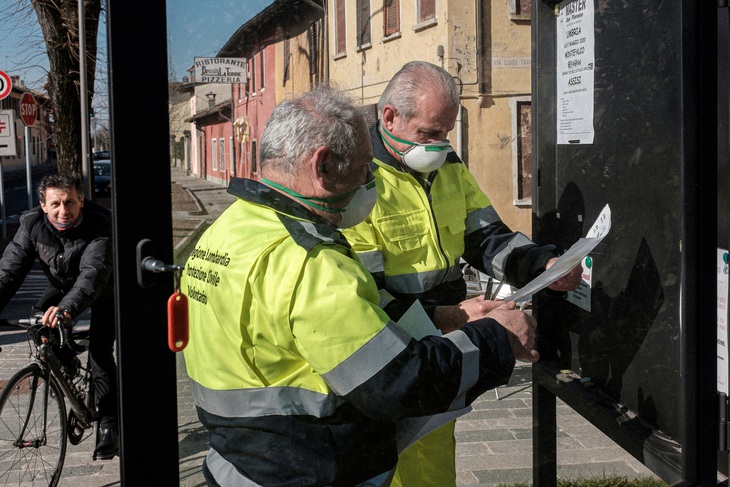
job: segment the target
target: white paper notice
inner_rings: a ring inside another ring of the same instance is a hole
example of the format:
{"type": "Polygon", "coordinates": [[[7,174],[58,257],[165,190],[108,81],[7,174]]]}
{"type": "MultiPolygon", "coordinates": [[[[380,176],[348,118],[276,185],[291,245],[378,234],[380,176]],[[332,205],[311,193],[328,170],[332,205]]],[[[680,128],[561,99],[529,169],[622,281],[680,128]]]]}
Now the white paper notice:
{"type": "Polygon", "coordinates": [[[594,139],[593,117],[594,113],[594,78],[595,56],[594,0],[574,0],[562,4],[557,20],[556,37],[556,55],[557,59],[556,74],[557,98],[557,144],[592,144],[594,139]]]}
{"type": "Polygon", "coordinates": [[[577,266],[581,264],[582,260],[596,247],[610,230],[611,218],[610,208],[607,204],[601,212],[596,221],[591,227],[586,238],[581,238],[567,251],[548,269],[524,287],[504,300],[518,302],[526,300],[532,295],[548,286],[560,278],[566,275],[577,266]]]}
{"type": "Polygon", "coordinates": [[[729,366],[728,359],[728,296],[729,284],[728,273],[729,269],[728,256],[728,251],[723,249],[717,249],[717,354],[717,390],[729,395],[728,378],[728,370],[729,366]]]}
{"type": "Polygon", "coordinates": [[[442,334],[440,330],[435,327],[430,318],[422,306],[420,301],[416,300],[408,310],[401,317],[397,324],[411,336],[418,340],[426,336],[433,335],[438,336],[442,334]]]}
{"type": "Polygon", "coordinates": [[[565,298],[569,302],[583,309],[588,312],[591,312],[592,296],[592,291],[593,261],[590,256],[586,256],[582,261],[582,272],[581,281],[577,289],[567,292],[565,298]]]}

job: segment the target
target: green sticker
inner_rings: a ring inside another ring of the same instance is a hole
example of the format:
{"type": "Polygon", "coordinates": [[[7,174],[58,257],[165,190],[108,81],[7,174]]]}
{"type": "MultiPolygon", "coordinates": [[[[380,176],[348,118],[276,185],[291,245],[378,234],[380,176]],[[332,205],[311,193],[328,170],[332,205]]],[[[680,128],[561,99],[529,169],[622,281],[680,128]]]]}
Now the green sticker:
{"type": "Polygon", "coordinates": [[[592,266],[592,258],[589,256],[585,258],[585,264],[586,268],[590,269],[592,266]]]}
{"type": "Polygon", "coordinates": [[[723,260],[727,265],[728,261],[728,252],[725,252],[723,256],[723,260]]]}

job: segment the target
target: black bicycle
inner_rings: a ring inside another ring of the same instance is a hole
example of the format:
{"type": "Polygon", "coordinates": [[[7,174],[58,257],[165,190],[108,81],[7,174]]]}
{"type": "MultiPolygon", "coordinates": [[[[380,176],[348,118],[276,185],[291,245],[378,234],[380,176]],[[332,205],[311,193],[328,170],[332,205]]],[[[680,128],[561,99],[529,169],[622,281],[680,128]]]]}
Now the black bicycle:
{"type": "Polygon", "coordinates": [[[41,325],[41,315],[36,314],[28,320],[19,320],[19,325],[27,330],[33,362],[24,367],[10,378],[0,393],[0,485],[40,485],[57,486],[64,463],[68,440],[74,446],[81,441],[87,429],[93,429],[94,435],[98,437],[97,415],[94,405],[94,392],[89,365],[83,366],[75,354],[88,350],[89,330],[72,331],[73,322],[61,320],[62,326],[51,328],[41,325]],[[62,365],[61,357],[67,354],[72,357],[72,365],[62,365]]]}

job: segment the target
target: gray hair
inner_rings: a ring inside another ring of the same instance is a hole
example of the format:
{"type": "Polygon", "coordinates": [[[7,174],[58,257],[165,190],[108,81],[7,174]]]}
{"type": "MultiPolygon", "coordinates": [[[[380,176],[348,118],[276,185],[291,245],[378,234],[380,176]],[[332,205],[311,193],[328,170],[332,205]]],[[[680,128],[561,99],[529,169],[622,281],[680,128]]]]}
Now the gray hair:
{"type": "Polygon", "coordinates": [[[389,104],[395,108],[399,116],[408,121],[417,115],[417,103],[424,93],[436,97],[443,97],[452,107],[458,107],[460,100],[459,89],[453,77],[444,69],[428,62],[420,61],[413,61],[406,64],[395,74],[386,87],[380,99],[378,106],[379,112],[382,113],[384,107],[389,104]]]}
{"type": "Polygon", "coordinates": [[[318,147],[327,146],[336,157],[338,170],[345,174],[349,168],[351,159],[359,144],[359,135],[367,132],[366,120],[359,108],[355,107],[343,93],[326,86],[319,86],[312,91],[303,94],[293,100],[284,102],[275,107],[266,125],[261,140],[261,168],[270,167],[289,174],[295,174],[297,170],[297,162],[303,157],[309,157],[318,147]]]}

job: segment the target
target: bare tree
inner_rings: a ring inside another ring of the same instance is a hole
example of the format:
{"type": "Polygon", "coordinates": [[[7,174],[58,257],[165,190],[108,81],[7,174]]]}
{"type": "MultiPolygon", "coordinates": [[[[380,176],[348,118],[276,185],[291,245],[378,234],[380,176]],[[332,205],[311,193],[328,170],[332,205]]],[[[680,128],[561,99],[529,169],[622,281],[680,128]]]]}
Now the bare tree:
{"type": "MultiPolygon", "coordinates": [[[[43,35],[49,60],[49,71],[46,89],[53,106],[55,132],[58,161],[58,169],[60,173],[81,172],[82,151],[80,95],[80,74],[78,0],[30,0],[36,13],[43,35]]],[[[90,106],[94,95],[94,87],[99,19],[101,12],[101,0],[83,0],[85,13],[86,73],[88,106],[90,106]]]]}

